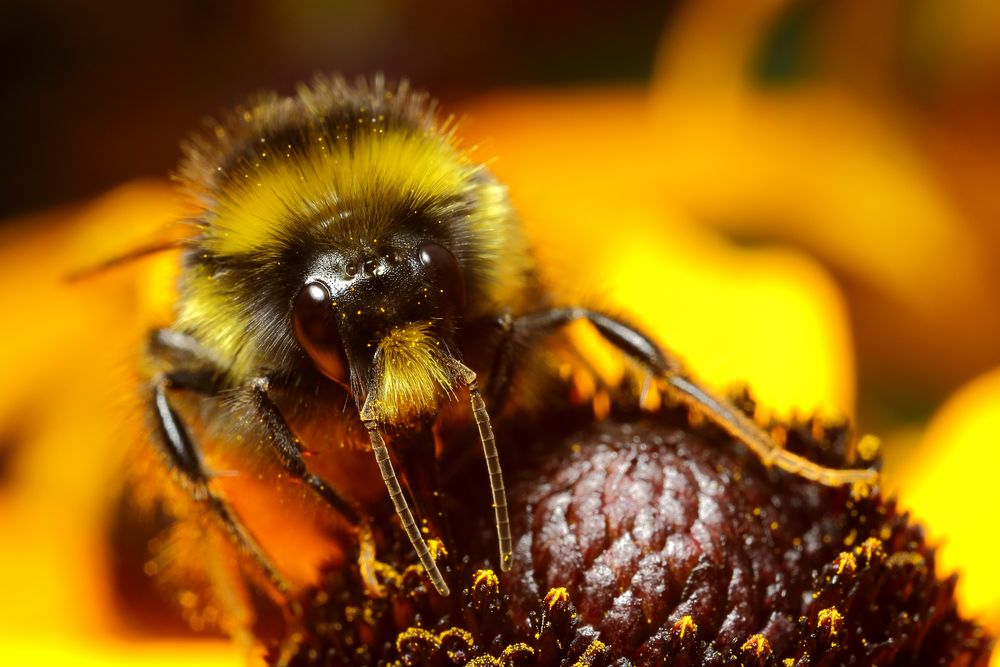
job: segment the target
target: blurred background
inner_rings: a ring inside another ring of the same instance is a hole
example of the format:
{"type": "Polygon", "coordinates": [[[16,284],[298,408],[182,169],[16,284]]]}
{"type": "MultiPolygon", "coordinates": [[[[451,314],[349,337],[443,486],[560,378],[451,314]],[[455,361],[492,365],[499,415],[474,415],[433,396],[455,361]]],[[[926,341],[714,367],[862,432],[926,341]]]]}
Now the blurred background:
{"type": "Polygon", "coordinates": [[[119,501],[132,404],[131,373],[145,329],[169,321],[174,258],[159,257],[67,287],[62,276],[155,238],[181,211],[166,176],[179,159],[179,142],[203,121],[261,88],[290,93],[317,71],[406,76],[463,119],[461,134],[507,185],[537,249],[543,271],[561,299],[595,302],[628,313],[684,359],[693,373],[718,389],[747,383],[765,408],[780,414],[848,415],[883,440],[887,490],[922,520],[942,547],[939,574],[959,571],[962,608],[1000,632],[1000,571],[996,567],[1000,505],[992,488],[1000,465],[1000,81],[1000,4],[981,0],[818,0],[623,2],[612,12],[595,0],[541,3],[378,0],[374,2],[70,2],[7,0],[0,7],[1,118],[6,129],[0,172],[0,369],[0,592],[0,664],[106,665],[121,662],[241,664],[227,643],[172,640],[190,634],[172,613],[135,615],[149,583],[121,571],[119,501]]]}

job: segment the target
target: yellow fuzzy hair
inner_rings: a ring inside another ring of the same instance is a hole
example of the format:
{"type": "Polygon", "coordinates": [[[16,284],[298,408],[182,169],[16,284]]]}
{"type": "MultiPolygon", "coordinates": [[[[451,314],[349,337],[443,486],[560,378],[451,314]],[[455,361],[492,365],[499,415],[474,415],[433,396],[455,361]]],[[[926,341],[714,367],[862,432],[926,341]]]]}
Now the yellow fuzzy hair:
{"type": "MultiPolygon", "coordinates": [[[[449,226],[456,246],[450,248],[466,266],[468,280],[474,276],[479,289],[465,315],[470,319],[501,310],[520,313],[532,300],[532,262],[527,243],[503,187],[490,177],[476,158],[460,146],[452,121],[435,122],[432,103],[402,84],[394,89],[379,79],[352,87],[338,77],[302,88],[294,99],[268,95],[239,110],[207,136],[190,141],[178,176],[200,212],[194,216],[201,228],[192,256],[259,261],[260,275],[277,275],[286,270],[280,259],[283,242],[315,238],[334,246],[360,244],[376,247],[410,224],[400,210],[422,210],[449,226]],[[458,202],[471,202],[472,210],[453,210],[458,202]]],[[[183,277],[176,326],[194,335],[234,383],[285,363],[298,353],[283,327],[287,313],[262,309],[258,291],[241,282],[238,271],[220,271],[214,262],[191,261],[183,277]]]]}
{"type": "Polygon", "coordinates": [[[204,241],[204,248],[219,254],[234,255],[269,247],[287,233],[289,220],[336,220],[344,205],[364,201],[379,192],[404,194],[413,202],[427,201],[443,193],[463,193],[468,186],[470,171],[476,169],[445,135],[386,131],[373,122],[370,133],[349,143],[325,132],[316,134],[301,154],[287,152],[280,146],[260,153],[253,162],[241,163],[216,203],[213,222],[204,241]]]}
{"type": "Polygon", "coordinates": [[[440,341],[430,333],[432,325],[428,320],[409,324],[393,329],[380,341],[374,358],[375,370],[375,381],[368,401],[377,421],[389,424],[405,424],[423,415],[435,413],[441,399],[452,394],[455,375],[453,358],[441,347],[440,341]]]}

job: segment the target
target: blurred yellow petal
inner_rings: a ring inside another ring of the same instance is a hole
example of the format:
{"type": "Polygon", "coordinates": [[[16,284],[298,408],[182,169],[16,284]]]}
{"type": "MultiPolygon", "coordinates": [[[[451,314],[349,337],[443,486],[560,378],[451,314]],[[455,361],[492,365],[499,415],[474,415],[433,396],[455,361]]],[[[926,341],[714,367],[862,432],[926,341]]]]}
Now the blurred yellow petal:
{"type": "Polygon", "coordinates": [[[107,577],[106,534],[109,513],[122,484],[122,460],[130,440],[126,426],[135,426],[134,412],[126,404],[132,394],[132,372],[147,322],[135,283],[138,267],[125,268],[72,285],[63,280],[71,270],[95,263],[154,233],[178,214],[169,186],[139,183],[119,189],[85,207],[6,228],[0,250],[0,265],[7,277],[0,282],[0,303],[6,316],[0,358],[5,377],[0,386],[0,432],[14,439],[13,462],[0,504],[0,516],[6,548],[0,550],[0,587],[9,602],[0,607],[0,637],[32,637],[32,643],[46,645],[48,635],[101,633],[114,625],[113,603],[107,577]]]}
{"type": "Polygon", "coordinates": [[[543,94],[490,98],[473,108],[475,136],[493,136],[487,146],[505,156],[492,167],[510,188],[547,278],[563,301],[595,301],[632,317],[689,364],[690,371],[717,389],[748,380],[764,407],[784,412],[820,409],[833,414],[852,414],[854,397],[853,358],[845,305],[835,282],[817,262],[790,248],[742,248],[728,242],[667,202],[656,182],[664,171],[677,170],[672,151],[651,146],[649,106],[644,94],[627,90],[602,90],[553,96],[543,94]]]}
{"type": "Polygon", "coordinates": [[[142,642],[128,643],[118,640],[98,641],[63,637],[59,641],[43,640],[26,641],[22,638],[0,644],[0,664],[22,667],[136,667],[175,667],[180,664],[189,667],[246,667],[247,663],[245,656],[241,655],[230,642],[217,641],[179,642],[142,642]]]}
{"type": "Polygon", "coordinates": [[[958,592],[965,614],[981,617],[995,632],[1000,632],[1000,570],[997,566],[997,556],[1000,551],[1000,502],[997,497],[997,475],[1000,466],[1000,369],[979,378],[954,394],[932,419],[918,447],[913,450],[897,476],[901,504],[927,523],[931,538],[941,542],[939,573],[960,572],[958,592]]]}
{"type": "Polygon", "coordinates": [[[719,391],[738,383],[748,383],[763,408],[783,414],[820,410],[827,415],[848,415],[853,408],[853,362],[845,309],[838,290],[821,266],[800,253],[787,249],[740,249],[682,219],[633,210],[615,227],[626,233],[591,239],[594,244],[583,256],[588,258],[586,278],[577,272],[572,284],[596,296],[598,302],[632,317],[682,359],[694,375],[719,391]]]}
{"type": "MultiPolygon", "coordinates": [[[[989,307],[1000,299],[1000,240],[989,223],[1000,209],[1000,190],[981,184],[1000,156],[989,108],[971,100],[968,112],[919,107],[886,82],[893,72],[871,72],[896,63],[885,31],[903,31],[905,13],[897,2],[872,15],[867,7],[819,5],[808,16],[809,53],[820,59],[801,79],[772,86],[750,75],[777,22],[802,3],[741,3],[730,0],[685,4],[663,40],[651,104],[648,151],[667,156],[657,174],[662,198],[702,221],[742,238],[787,240],[813,253],[847,284],[859,351],[868,374],[879,373],[928,386],[949,387],[1000,361],[1000,310],[989,307]],[[956,325],[975,313],[976,326],[956,325]]],[[[932,3],[960,24],[976,13],[941,8],[947,3],[932,3]]]]}
{"type": "Polygon", "coordinates": [[[748,100],[739,116],[724,124],[700,124],[705,109],[696,104],[676,105],[661,117],[666,127],[658,139],[670,148],[678,166],[661,172],[661,177],[677,198],[705,217],[738,234],[783,238],[820,251],[824,257],[856,277],[896,294],[908,308],[929,310],[953,293],[973,288],[988,275],[982,250],[969,238],[955,234],[958,213],[941,190],[929,166],[897,132],[837,92],[820,90],[800,95],[748,100]]]}

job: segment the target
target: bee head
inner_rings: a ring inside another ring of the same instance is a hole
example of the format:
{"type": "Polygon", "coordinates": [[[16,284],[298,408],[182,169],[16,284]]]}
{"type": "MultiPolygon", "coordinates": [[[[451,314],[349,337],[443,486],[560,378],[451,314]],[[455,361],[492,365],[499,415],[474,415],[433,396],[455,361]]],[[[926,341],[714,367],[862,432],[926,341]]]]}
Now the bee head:
{"type": "Polygon", "coordinates": [[[439,242],[402,237],[387,242],[360,243],[353,251],[324,254],[312,267],[293,301],[291,320],[297,342],[319,372],[331,380],[352,387],[358,402],[366,400],[382,423],[400,423],[435,411],[440,398],[450,395],[455,376],[453,335],[466,306],[466,282],[456,257],[439,242]]]}
{"type": "Polygon", "coordinates": [[[381,423],[401,424],[433,413],[452,389],[460,355],[454,342],[461,323],[529,302],[533,276],[530,254],[504,189],[458,140],[452,123],[437,121],[434,104],[425,94],[377,79],[350,84],[337,78],[320,79],[291,98],[264,97],[242,107],[187,146],[179,177],[193,204],[198,233],[186,255],[176,325],[197,338],[235,385],[264,374],[308,382],[323,376],[348,388],[359,405],[375,409],[381,423]]]}

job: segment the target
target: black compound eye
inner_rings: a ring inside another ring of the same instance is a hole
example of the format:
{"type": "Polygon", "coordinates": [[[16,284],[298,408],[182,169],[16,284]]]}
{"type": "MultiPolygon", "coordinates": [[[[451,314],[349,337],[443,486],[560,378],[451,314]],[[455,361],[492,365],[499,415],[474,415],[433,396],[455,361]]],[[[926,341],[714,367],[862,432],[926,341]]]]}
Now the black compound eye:
{"type": "Polygon", "coordinates": [[[441,245],[434,243],[426,243],[419,248],[419,256],[421,263],[432,272],[436,284],[441,291],[447,306],[451,308],[454,314],[464,313],[466,298],[464,278],[455,256],[441,245]]]}
{"type": "Polygon", "coordinates": [[[323,284],[315,281],[306,284],[300,291],[294,302],[292,317],[295,336],[300,345],[320,371],[329,378],[339,382],[347,381],[347,362],[328,288],[323,284]]]}

